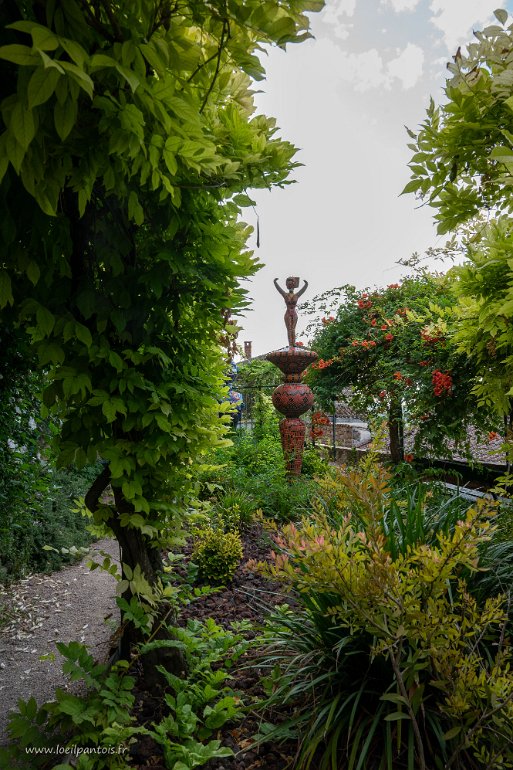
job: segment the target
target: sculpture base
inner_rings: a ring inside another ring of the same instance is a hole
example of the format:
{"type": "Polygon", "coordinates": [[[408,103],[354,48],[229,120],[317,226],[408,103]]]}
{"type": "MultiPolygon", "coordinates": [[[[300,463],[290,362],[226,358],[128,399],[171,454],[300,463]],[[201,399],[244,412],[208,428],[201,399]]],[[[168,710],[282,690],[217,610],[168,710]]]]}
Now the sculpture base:
{"type": "Polygon", "coordinates": [[[285,417],[280,423],[281,442],[285,459],[286,471],[289,477],[299,476],[301,472],[305,435],[306,429],[302,420],[297,417],[285,417]]]}

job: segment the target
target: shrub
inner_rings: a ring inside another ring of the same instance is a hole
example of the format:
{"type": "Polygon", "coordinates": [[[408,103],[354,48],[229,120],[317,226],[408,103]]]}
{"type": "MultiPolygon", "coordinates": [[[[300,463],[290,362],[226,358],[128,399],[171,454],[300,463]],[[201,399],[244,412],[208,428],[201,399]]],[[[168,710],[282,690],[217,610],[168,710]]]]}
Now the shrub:
{"type": "Polygon", "coordinates": [[[255,498],[243,491],[235,490],[227,490],[221,496],[215,506],[213,514],[213,519],[218,522],[220,527],[225,531],[238,531],[242,525],[246,525],[250,523],[256,510],[255,498]]]}
{"type": "Polygon", "coordinates": [[[232,579],[243,555],[242,543],[239,534],[235,532],[223,532],[222,530],[210,528],[198,531],[192,554],[192,558],[198,567],[198,576],[203,580],[224,584],[232,579]]]}
{"type": "Polygon", "coordinates": [[[437,521],[423,498],[394,499],[386,472],[367,468],[365,473],[330,480],[328,499],[315,503],[313,512],[299,526],[287,525],[276,541],[278,549],[273,565],[263,570],[290,585],[298,593],[299,607],[278,609],[269,620],[265,636],[266,652],[258,664],[269,670],[267,709],[276,709],[281,722],[265,731],[268,738],[297,736],[299,744],[298,768],[367,770],[507,768],[512,766],[513,682],[510,671],[512,655],[507,642],[508,600],[495,583],[479,595],[471,592],[471,579],[480,567],[480,549],[487,546],[493,533],[492,513],[481,506],[455,518],[446,511],[437,521]]]}

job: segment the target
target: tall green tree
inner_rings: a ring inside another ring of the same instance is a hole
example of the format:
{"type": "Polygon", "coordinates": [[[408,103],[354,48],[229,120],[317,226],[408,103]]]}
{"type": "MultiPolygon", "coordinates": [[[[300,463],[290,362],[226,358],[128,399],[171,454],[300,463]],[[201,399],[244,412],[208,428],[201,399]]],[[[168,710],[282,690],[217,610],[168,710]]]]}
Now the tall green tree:
{"type": "Polygon", "coordinates": [[[513,98],[510,91],[513,78],[513,25],[505,9],[495,11],[497,23],[474,34],[476,39],[463,51],[459,49],[449,67],[451,74],[445,89],[446,99],[439,107],[431,100],[425,121],[417,133],[410,132],[413,142],[409,145],[413,152],[410,167],[413,176],[403,192],[412,192],[435,208],[439,232],[443,233],[466,226],[464,237],[467,261],[461,268],[455,268],[454,290],[459,300],[457,344],[470,357],[477,372],[474,393],[483,406],[492,406],[511,428],[513,419],[513,338],[511,320],[513,315],[511,245],[511,228],[513,168],[513,98]]]}
{"type": "MultiPolygon", "coordinates": [[[[159,583],[160,549],[184,508],[192,462],[222,437],[218,398],[223,386],[223,357],[218,343],[227,311],[236,312],[246,301],[237,281],[252,274],[259,266],[245,246],[250,229],[239,220],[240,207],[250,204],[247,189],[285,184],[293,164],[294,147],[277,137],[274,119],[254,114],[251,84],[265,75],[259,57],[265,44],[284,45],[309,37],[306,12],[323,6],[316,0],[177,0],[138,0],[128,3],[105,0],[9,0],[0,5],[0,307],[15,307],[19,324],[28,330],[47,382],[43,395],[45,408],[59,415],[62,427],[58,443],[60,462],[82,464],[102,457],[106,465],[85,498],[89,508],[116,536],[121,546],[126,600],[135,594],[154,602],[159,583]],[[106,502],[101,495],[110,483],[115,500],[106,502]]],[[[128,623],[124,639],[125,654],[136,632],[128,623]]]]}

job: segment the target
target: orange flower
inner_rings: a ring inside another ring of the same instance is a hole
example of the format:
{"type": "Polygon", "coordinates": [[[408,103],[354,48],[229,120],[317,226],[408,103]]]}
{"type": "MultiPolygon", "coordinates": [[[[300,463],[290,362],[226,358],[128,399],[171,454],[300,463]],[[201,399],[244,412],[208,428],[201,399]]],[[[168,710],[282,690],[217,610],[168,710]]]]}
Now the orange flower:
{"type": "Polygon", "coordinates": [[[490,431],[488,435],[489,442],[495,440],[499,438],[499,434],[498,433],[494,431],[490,431]]]}
{"type": "Polygon", "coordinates": [[[414,455],[410,453],[404,455],[404,461],[408,463],[411,463],[413,460],[414,459],[414,455]]]}
{"type": "Polygon", "coordinates": [[[393,376],[393,378],[397,380],[401,380],[402,378],[402,374],[400,373],[402,372],[396,371],[393,376]]]}

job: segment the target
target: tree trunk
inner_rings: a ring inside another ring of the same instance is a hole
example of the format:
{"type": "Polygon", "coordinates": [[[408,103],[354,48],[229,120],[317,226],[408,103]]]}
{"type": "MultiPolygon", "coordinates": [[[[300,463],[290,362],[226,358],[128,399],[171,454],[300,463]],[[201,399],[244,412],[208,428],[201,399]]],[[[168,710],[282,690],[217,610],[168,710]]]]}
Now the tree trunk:
{"type": "Polygon", "coordinates": [[[404,460],[404,450],[403,421],[402,406],[399,399],[390,401],[389,416],[388,423],[390,451],[391,460],[393,464],[398,464],[404,460]]]}
{"type": "MultiPolygon", "coordinates": [[[[159,576],[162,572],[163,565],[160,550],[154,547],[150,538],[137,529],[121,526],[119,519],[120,514],[133,512],[133,508],[124,496],[119,487],[113,487],[115,505],[112,509],[113,513],[107,524],[112,530],[120,546],[121,562],[133,570],[139,564],[142,573],[152,588],[156,584],[159,576]]],[[[177,676],[183,676],[187,668],[182,652],[175,648],[164,647],[145,654],[142,659],[145,685],[150,689],[162,684],[163,678],[157,670],[157,665],[161,665],[177,676]]],[[[119,657],[128,661],[135,645],[143,641],[142,632],[131,623],[126,623],[122,630],[118,650],[119,657]]],[[[88,509],[93,513],[98,508],[100,496],[110,483],[110,473],[107,465],[97,478],[86,495],[85,500],[88,509]]],[[[155,627],[164,622],[171,626],[176,620],[176,614],[167,602],[162,602],[159,606],[155,627]]],[[[160,627],[156,633],[152,636],[152,640],[168,640],[172,637],[165,627],[160,627]]],[[[129,603],[133,595],[129,587],[123,594],[123,598],[129,603]]]]}

